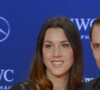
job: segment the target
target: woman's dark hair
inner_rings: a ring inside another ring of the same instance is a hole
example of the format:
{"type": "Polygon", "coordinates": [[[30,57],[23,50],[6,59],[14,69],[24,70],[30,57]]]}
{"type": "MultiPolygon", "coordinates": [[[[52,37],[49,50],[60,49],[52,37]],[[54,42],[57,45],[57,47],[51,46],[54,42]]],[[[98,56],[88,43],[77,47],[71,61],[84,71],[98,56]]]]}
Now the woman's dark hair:
{"type": "Polygon", "coordinates": [[[90,37],[92,41],[92,35],[93,29],[95,25],[100,25],[100,17],[97,17],[92,24],[92,27],[90,29],[90,37]]]}
{"type": "Polygon", "coordinates": [[[45,35],[46,32],[48,28],[62,28],[72,48],[74,53],[74,63],[71,69],[70,75],[68,83],[68,90],[77,90],[78,87],[82,84],[83,84],[82,80],[83,80],[82,76],[83,72],[83,54],[81,41],[78,30],[77,29],[74,23],[68,19],[64,17],[53,17],[46,21],[42,27],[40,32],[39,35],[37,43],[36,51],[34,56],[33,65],[32,69],[29,76],[29,85],[34,88],[40,90],[52,90],[53,88],[52,82],[50,81],[46,75],[46,67],[43,61],[43,57],[42,52],[43,43],[45,35]]]}

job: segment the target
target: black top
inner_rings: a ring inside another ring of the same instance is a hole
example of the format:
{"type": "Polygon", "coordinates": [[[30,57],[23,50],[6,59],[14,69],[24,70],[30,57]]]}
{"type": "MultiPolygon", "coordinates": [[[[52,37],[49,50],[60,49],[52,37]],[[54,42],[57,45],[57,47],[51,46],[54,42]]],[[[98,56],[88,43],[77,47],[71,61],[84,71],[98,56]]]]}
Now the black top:
{"type": "Polygon", "coordinates": [[[12,87],[10,90],[31,90],[28,85],[27,82],[22,82],[18,83],[13,86],[12,87]]]}
{"type": "MultiPolygon", "coordinates": [[[[12,86],[13,87],[9,90],[37,90],[35,89],[30,89],[29,84],[28,86],[27,82],[20,82],[16,84],[12,86]]],[[[76,90],[92,90],[90,89],[83,88],[86,86],[83,85],[81,86],[76,90]]]]}

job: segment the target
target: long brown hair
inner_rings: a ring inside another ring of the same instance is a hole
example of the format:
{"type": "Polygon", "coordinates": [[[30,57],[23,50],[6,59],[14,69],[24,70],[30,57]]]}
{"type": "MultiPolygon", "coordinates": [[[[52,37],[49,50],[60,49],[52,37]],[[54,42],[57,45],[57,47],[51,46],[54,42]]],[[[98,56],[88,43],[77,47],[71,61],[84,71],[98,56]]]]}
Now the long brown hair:
{"type": "Polygon", "coordinates": [[[62,28],[65,34],[68,39],[69,43],[70,43],[74,53],[74,63],[71,69],[71,71],[68,83],[68,90],[77,90],[77,89],[83,82],[82,83],[83,77],[82,79],[83,69],[83,54],[81,41],[78,30],[77,29],[74,23],[68,19],[64,17],[53,17],[46,21],[42,27],[40,32],[39,35],[37,43],[37,45],[34,57],[32,69],[29,76],[29,85],[34,88],[38,90],[51,90],[53,89],[53,85],[51,81],[50,81],[46,75],[46,67],[43,61],[42,49],[43,45],[44,37],[47,29],[50,28],[58,28],[58,27],[62,28]]]}

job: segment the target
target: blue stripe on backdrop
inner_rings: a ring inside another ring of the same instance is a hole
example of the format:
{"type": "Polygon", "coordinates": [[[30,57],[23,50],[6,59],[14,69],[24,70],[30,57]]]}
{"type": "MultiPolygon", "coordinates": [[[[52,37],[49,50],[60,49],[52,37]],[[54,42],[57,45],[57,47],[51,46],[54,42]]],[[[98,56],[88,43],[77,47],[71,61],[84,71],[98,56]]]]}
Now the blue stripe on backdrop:
{"type": "Polygon", "coordinates": [[[6,19],[10,26],[10,32],[8,36],[8,30],[9,30],[6,22],[1,18],[0,19],[0,90],[5,88],[9,89],[11,85],[12,85],[17,82],[26,80],[28,77],[28,76],[32,62],[33,57],[35,49],[37,39],[39,31],[40,31],[41,27],[46,20],[51,17],[58,16],[65,16],[69,18],[75,23],[79,30],[82,41],[84,53],[84,77],[86,77],[87,81],[99,75],[100,73],[97,67],[94,59],[92,55],[92,51],[90,47],[89,29],[90,29],[91,24],[96,17],[100,15],[100,10],[99,12],[100,4],[99,6],[100,0],[95,1],[93,0],[89,1],[85,0],[84,1],[76,0],[15,0],[0,0],[0,17],[2,17],[5,19],[6,19]],[[7,36],[7,37],[4,41],[3,39],[7,36]]]}

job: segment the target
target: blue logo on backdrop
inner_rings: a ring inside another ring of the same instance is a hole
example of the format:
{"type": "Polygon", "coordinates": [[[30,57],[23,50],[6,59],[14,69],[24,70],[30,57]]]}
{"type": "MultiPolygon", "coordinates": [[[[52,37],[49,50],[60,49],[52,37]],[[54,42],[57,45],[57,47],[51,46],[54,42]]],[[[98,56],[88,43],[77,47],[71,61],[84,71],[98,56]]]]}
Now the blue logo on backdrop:
{"type": "Polygon", "coordinates": [[[0,42],[2,42],[7,39],[10,33],[10,27],[9,23],[5,18],[1,17],[0,18],[0,42]]]}
{"type": "Polygon", "coordinates": [[[90,39],[89,34],[86,33],[90,31],[87,30],[89,30],[92,25],[92,24],[95,19],[96,18],[91,18],[93,19],[89,18],[85,19],[86,18],[70,18],[71,21],[75,23],[77,27],[80,32],[83,31],[81,32],[86,34],[81,34],[81,39],[89,40],[90,39]]]}
{"type": "Polygon", "coordinates": [[[0,82],[2,78],[7,82],[12,82],[14,79],[13,78],[9,79],[8,76],[10,74],[14,74],[14,70],[10,69],[4,70],[6,69],[1,69],[0,74],[0,82]]]}
{"type": "MultiPolygon", "coordinates": [[[[3,82],[10,83],[14,81],[14,78],[12,77],[14,73],[14,70],[10,69],[1,69],[0,72],[0,82],[3,82]]],[[[13,86],[6,84],[8,85],[3,85],[5,84],[1,85],[0,83],[0,90],[8,90],[13,86]]]]}
{"type": "Polygon", "coordinates": [[[88,82],[94,79],[95,78],[85,78],[85,82],[88,82]]]}

